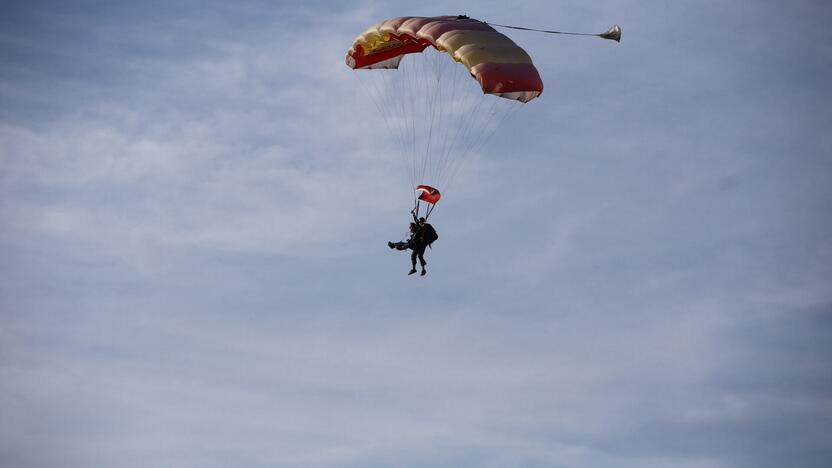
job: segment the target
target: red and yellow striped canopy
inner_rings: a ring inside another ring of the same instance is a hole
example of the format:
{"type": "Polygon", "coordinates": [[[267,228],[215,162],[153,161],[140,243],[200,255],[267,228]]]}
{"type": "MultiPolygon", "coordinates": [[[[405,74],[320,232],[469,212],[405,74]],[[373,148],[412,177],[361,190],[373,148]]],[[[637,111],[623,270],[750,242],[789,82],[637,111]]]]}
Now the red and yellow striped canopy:
{"type": "Polygon", "coordinates": [[[441,52],[445,52],[456,61],[466,66],[473,78],[478,81],[484,93],[491,94],[504,98],[527,102],[539,96],[543,90],[543,82],[528,53],[506,36],[500,33],[484,22],[466,17],[440,16],[436,17],[399,17],[386,20],[373,26],[357,37],[346,56],[346,64],[354,69],[398,68],[403,55],[422,52],[429,45],[441,52]]]}

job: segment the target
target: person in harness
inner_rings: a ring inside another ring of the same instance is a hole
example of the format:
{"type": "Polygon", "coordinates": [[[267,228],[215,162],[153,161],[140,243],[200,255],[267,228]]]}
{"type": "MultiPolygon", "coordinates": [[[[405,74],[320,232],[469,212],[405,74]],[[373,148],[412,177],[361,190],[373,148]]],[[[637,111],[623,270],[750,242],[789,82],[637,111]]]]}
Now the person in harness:
{"type": "Polygon", "coordinates": [[[432,225],[426,222],[426,218],[422,217],[417,219],[415,211],[411,211],[414,220],[410,225],[410,235],[407,241],[397,242],[388,242],[388,246],[392,249],[401,250],[411,249],[411,263],[412,267],[408,274],[409,275],[416,273],[416,262],[418,257],[421,268],[421,276],[426,275],[426,262],[424,258],[425,248],[431,247],[432,243],[438,240],[438,235],[432,225]]]}
{"type": "Polygon", "coordinates": [[[388,245],[391,249],[400,250],[398,251],[408,250],[411,246],[417,230],[417,222],[411,222],[409,226],[409,230],[408,239],[405,241],[393,242],[389,240],[388,245]]]}

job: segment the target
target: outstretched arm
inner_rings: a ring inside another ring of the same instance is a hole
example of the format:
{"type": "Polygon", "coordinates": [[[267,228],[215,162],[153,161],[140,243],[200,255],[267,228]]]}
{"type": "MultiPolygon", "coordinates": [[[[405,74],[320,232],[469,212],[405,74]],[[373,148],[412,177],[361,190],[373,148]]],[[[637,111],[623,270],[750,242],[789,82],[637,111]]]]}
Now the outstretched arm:
{"type": "Polygon", "coordinates": [[[412,211],[411,209],[411,214],[415,223],[418,223],[418,219],[417,219],[415,207],[412,211]]]}

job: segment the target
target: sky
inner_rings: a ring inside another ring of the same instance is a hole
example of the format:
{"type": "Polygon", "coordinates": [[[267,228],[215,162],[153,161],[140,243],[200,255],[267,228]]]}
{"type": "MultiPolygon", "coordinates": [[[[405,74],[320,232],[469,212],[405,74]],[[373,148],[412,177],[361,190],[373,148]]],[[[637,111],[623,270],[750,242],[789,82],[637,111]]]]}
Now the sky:
{"type": "Polygon", "coordinates": [[[805,0],[569,1],[496,2],[8,1],[0,24],[0,466],[31,468],[74,466],[208,468],[555,467],[722,468],[827,467],[832,459],[832,111],[831,3],[805,0]],[[484,150],[470,158],[430,219],[441,237],[427,254],[428,276],[408,276],[409,256],[385,247],[405,230],[412,201],[397,162],[401,152],[343,59],[355,36],[383,18],[461,14],[497,23],[547,29],[601,32],[615,22],[623,28],[622,42],[505,30],[533,57],[546,91],[501,126],[484,150]]]}

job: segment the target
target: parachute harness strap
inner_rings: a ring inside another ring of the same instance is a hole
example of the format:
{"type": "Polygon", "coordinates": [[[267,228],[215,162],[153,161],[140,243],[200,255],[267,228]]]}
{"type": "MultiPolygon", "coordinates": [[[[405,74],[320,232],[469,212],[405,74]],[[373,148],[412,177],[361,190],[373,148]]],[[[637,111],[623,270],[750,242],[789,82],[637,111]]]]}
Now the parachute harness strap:
{"type": "MultiPolygon", "coordinates": [[[[435,208],[436,204],[430,204],[426,202],[425,205],[426,205],[425,212],[425,217],[424,215],[426,221],[435,208]]],[[[420,200],[417,198],[415,201],[414,211],[413,211],[415,218],[419,218],[420,209],[421,207],[420,200]]]]}

